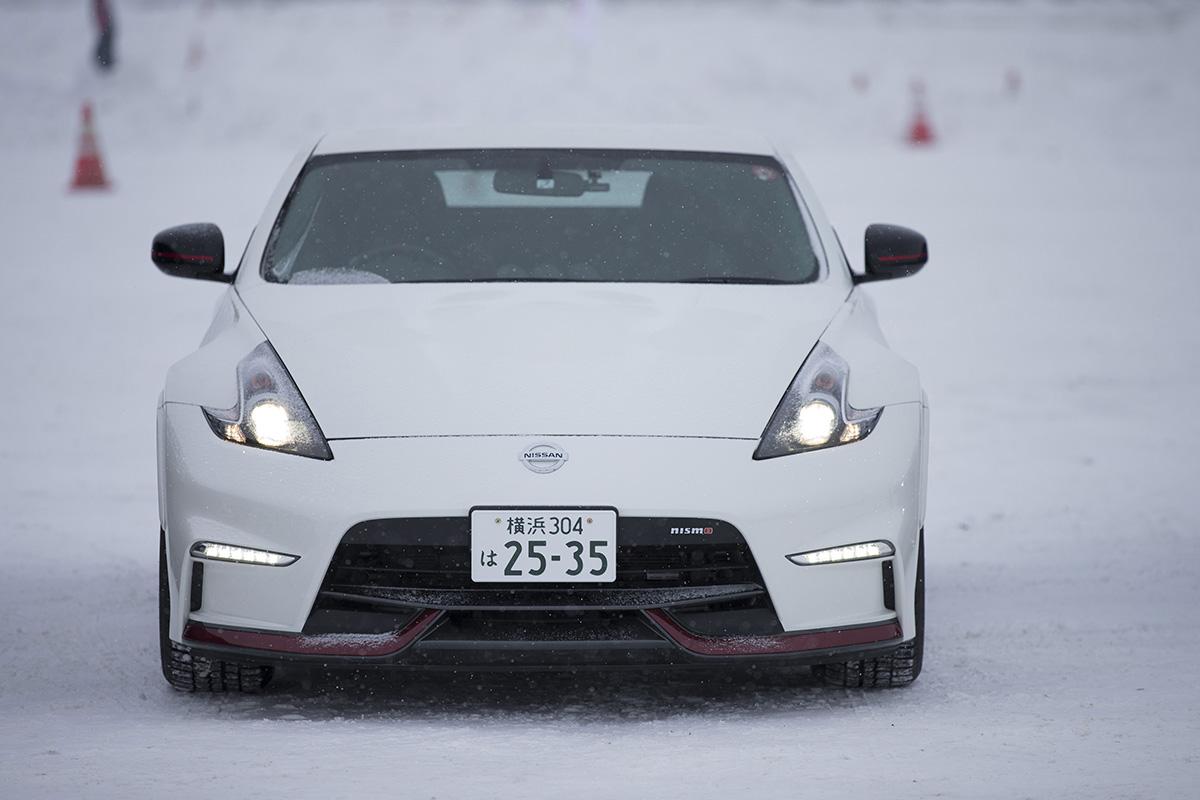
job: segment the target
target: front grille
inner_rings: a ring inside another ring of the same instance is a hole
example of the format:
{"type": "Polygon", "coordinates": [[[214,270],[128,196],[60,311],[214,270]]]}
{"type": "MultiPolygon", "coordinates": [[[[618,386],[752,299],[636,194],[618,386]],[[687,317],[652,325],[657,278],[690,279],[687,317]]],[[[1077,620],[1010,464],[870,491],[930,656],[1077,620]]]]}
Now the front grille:
{"type": "MultiPolygon", "coordinates": [[[[357,588],[408,590],[468,590],[488,586],[509,591],[524,589],[533,591],[546,590],[547,584],[474,584],[470,579],[469,518],[414,518],[364,522],[350,529],[337,549],[324,582],[323,591],[354,594],[357,588]]],[[[632,517],[618,519],[616,581],[608,584],[554,584],[556,590],[591,591],[602,589],[652,589],[748,585],[762,586],[762,578],[742,534],[729,523],[713,520],[632,517]],[[671,528],[712,528],[711,535],[672,536],[671,528]]]]}
{"type": "Polygon", "coordinates": [[[729,523],[713,519],[618,517],[615,582],[602,584],[474,583],[471,579],[469,517],[372,520],[355,525],[344,536],[331,561],[307,628],[326,630],[351,623],[355,607],[364,618],[352,624],[355,629],[393,624],[416,608],[440,608],[452,613],[441,625],[474,618],[470,614],[500,615],[504,626],[514,625],[518,613],[583,613],[585,617],[551,617],[556,620],[574,620],[569,626],[588,628],[605,613],[621,615],[643,608],[670,608],[683,625],[702,635],[771,634],[781,630],[758,568],[741,532],[729,523]],[[712,530],[709,534],[671,534],[672,530],[712,530]]]}

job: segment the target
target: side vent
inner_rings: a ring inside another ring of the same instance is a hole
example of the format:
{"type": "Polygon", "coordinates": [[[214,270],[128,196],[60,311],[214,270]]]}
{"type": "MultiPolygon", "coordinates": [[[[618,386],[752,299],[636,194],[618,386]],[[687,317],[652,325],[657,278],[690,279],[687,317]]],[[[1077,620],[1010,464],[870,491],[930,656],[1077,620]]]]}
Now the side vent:
{"type": "Polygon", "coordinates": [[[881,567],[882,573],[883,600],[885,608],[895,611],[895,587],[894,570],[892,560],[884,561],[881,567]]]}
{"type": "Polygon", "coordinates": [[[202,605],[203,585],[204,563],[197,561],[193,561],[190,586],[190,612],[199,611],[202,605]]]}

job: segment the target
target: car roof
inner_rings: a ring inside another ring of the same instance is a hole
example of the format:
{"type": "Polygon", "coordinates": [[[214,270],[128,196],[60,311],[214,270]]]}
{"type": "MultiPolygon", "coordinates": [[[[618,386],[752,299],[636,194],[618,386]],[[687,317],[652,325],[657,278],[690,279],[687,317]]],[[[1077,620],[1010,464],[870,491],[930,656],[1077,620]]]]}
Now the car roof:
{"type": "Polygon", "coordinates": [[[773,156],[777,151],[765,137],[751,132],[707,127],[679,126],[505,126],[476,125],[472,126],[419,126],[376,130],[329,133],[317,143],[312,155],[344,154],[366,152],[491,149],[543,149],[657,150],[773,156]]]}

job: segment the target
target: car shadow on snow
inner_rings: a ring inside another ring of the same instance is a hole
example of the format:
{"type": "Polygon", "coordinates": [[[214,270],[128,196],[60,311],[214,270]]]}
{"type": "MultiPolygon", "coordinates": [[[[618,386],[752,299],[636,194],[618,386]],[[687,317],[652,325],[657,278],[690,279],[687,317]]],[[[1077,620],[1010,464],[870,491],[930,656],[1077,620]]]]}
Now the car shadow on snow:
{"type": "Polygon", "coordinates": [[[353,719],[442,720],[490,718],[571,721],[649,721],[692,715],[732,717],[782,714],[852,707],[867,703],[878,707],[909,692],[846,690],[824,686],[806,668],[761,670],[722,668],[644,671],[602,670],[535,672],[347,672],[282,675],[263,695],[208,698],[218,713],[257,719],[326,721],[353,719]]]}

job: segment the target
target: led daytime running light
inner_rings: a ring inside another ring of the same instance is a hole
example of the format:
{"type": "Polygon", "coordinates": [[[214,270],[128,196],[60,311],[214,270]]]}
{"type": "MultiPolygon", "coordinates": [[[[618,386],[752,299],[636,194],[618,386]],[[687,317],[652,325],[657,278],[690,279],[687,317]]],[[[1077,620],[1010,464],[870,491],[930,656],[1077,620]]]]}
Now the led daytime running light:
{"type": "Polygon", "coordinates": [[[878,540],[794,554],[786,556],[791,561],[800,566],[840,563],[880,558],[894,555],[895,551],[894,546],[886,540],[878,540]]]}
{"type": "Polygon", "coordinates": [[[193,557],[210,560],[248,564],[280,567],[289,565],[299,560],[298,556],[257,549],[212,542],[197,542],[192,547],[190,552],[193,557]]]}

